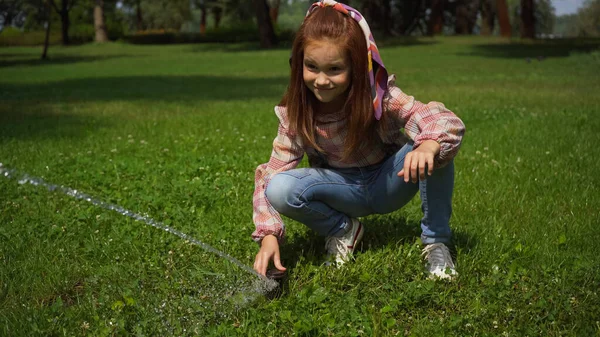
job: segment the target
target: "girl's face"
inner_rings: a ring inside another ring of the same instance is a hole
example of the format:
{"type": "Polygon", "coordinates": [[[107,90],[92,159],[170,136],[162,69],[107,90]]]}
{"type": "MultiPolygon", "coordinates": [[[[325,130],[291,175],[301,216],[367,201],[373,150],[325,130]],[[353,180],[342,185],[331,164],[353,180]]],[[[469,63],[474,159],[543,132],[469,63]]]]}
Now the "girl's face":
{"type": "Polygon", "coordinates": [[[350,84],[351,67],[348,57],[342,48],[337,45],[332,40],[322,40],[310,41],[305,48],[304,52],[303,67],[303,77],[305,84],[320,102],[327,103],[344,103],[346,99],[346,91],[350,84]]]}

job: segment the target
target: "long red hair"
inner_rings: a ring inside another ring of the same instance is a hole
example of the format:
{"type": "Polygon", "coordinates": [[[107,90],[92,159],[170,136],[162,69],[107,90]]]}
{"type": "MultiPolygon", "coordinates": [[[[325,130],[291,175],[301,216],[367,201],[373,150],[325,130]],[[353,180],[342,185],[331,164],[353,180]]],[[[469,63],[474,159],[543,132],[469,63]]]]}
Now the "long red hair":
{"type": "Polygon", "coordinates": [[[376,135],[375,128],[377,124],[374,115],[374,111],[368,75],[368,67],[367,46],[364,34],[356,21],[344,14],[330,7],[322,7],[314,10],[304,21],[296,34],[292,47],[292,56],[290,62],[291,70],[290,83],[280,105],[286,107],[290,125],[290,130],[300,136],[305,146],[309,146],[320,152],[324,152],[317,143],[315,133],[315,112],[314,107],[317,101],[313,94],[306,86],[303,79],[304,50],[310,42],[325,39],[332,41],[342,48],[347,54],[351,69],[351,82],[348,90],[344,109],[347,116],[347,133],[344,144],[343,160],[348,158],[363,145],[372,141],[376,135]]]}

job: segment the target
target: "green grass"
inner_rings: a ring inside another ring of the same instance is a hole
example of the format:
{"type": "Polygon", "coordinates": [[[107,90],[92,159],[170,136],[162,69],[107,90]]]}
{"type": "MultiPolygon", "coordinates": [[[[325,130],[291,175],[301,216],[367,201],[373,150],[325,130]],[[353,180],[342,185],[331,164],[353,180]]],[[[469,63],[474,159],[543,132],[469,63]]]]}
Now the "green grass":
{"type": "MultiPolygon", "coordinates": [[[[363,336],[408,335],[600,336],[600,213],[599,187],[600,71],[599,41],[512,44],[496,39],[469,38],[421,39],[386,42],[381,55],[402,89],[422,101],[438,100],[457,113],[468,127],[463,146],[456,160],[456,184],[452,222],[459,277],[454,283],[428,281],[424,275],[418,242],[420,211],[418,198],[396,213],[364,218],[367,229],[357,260],[337,270],[321,267],[324,241],[294,221],[288,221],[288,239],[282,254],[290,276],[282,298],[271,301],[237,290],[250,285],[252,277],[234,265],[172,235],[123,216],[61,194],[0,177],[0,336],[146,335],[363,336]]],[[[268,159],[278,123],[272,109],[287,86],[289,50],[260,51],[244,45],[135,46],[112,44],[50,49],[50,62],[39,62],[40,48],[0,48],[0,161],[4,165],[148,215],[252,265],[258,247],[250,240],[254,168],[268,159]]]]}

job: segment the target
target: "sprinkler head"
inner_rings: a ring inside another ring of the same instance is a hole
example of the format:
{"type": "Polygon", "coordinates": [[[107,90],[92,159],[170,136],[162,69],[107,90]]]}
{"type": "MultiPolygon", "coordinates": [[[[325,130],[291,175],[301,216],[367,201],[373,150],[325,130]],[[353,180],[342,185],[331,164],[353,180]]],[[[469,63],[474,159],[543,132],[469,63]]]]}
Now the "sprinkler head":
{"type": "Polygon", "coordinates": [[[267,278],[276,282],[277,282],[277,286],[269,291],[264,295],[271,300],[280,297],[282,293],[282,289],[285,278],[287,276],[285,271],[281,271],[275,268],[276,269],[271,269],[267,270],[266,275],[267,278]]]}

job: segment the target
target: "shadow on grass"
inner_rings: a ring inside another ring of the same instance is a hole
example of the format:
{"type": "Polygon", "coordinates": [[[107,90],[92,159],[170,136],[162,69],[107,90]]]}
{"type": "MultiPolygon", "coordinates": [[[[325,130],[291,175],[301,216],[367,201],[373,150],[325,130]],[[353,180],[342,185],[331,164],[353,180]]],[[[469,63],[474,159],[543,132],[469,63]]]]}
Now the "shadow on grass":
{"type": "MultiPolygon", "coordinates": [[[[420,221],[408,220],[403,217],[392,214],[390,215],[380,216],[370,221],[367,219],[364,223],[366,229],[360,251],[377,249],[381,249],[390,244],[411,244],[421,236],[421,232],[420,221]]],[[[448,246],[452,251],[460,250],[468,253],[476,246],[476,239],[467,232],[461,229],[453,230],[451,242],[448,246]]]]}
{"type": "Polygon", "coordinates": [[[528,42],[515,42],[504,44],[477,44],[472,47],[472,52],[464,53],[459,53],[459,55],[464,55],[497,58],[533,58],[541,60],[551,57],[566,57],[574,53],[588,53],[600,48],[600,39],[588,39],[584,40],[566,39],[553,40],[528,42]]]}
{"type": "Polygon", "coordinates": [[[288,82],[288,77],[271,77],[253,78],[218,76],[205,76],[138,76],[70,79],[56,82],[15,84],[0,83],[0,99],[6,102],[15,101],[26,102],[34,100],[38,103],[72,103],[86,101],[138,100],[153,101],[161,100],[166,101],[206,101],[217,100],[236,101],[260,98],[269,98],[276,102],[280,99],[288,82]]]}
{"type": "MultiPolygon", "coordinates": [[[[266,97],[276,103],[283,94],[288,81],[287,77],[261,78],[247,78],[208,76],[134,76],[128,77],[94,78],[72,79],[48,83],[0,84],[0,142],[13,138],[22,139],[74,138],[112,124],[114,119],[110,115],[77,114],[64,109],[66,105],[79,104],[92,105],[96,102],[125,101],[138,101],[144,103],[159,101],[170,102],[179,102],[191,104],[209,101],[242,101],[266,97]]],[[[161,113],[168,114],[169,110],[161,113]]]]}
{"type": "Polygon", "coordinates": [[[25,57],[30,58],[34,55],[31,52],[27,51],[28,52],[18,53],[3,53],[2,49],[1,51],[0,49],[0,60],[1,58],[20,57],[25,57]]]}
{"type": "Polygon", "coordinates": [[[114,58],[128,57],[128,55],[119,55],[85,56],[49,56],[47,60],[42,60],[39,56],[35,56],[32,54],[0,54],[0,68],[4,67],[25,66],[33,66],[54,65],[71,64],[85,62],[93,62],[102,61],[114,58]],[[12,59],[1,59],[5,57],[9,57],[12,59]]]}
{"type": "MultiPolygon", "coordinates": [[[[259,52],[279,50],[291,51],[293,41],[282,41],[276,47],[269,49],[261,49],[259,42],[231,43],[232,44],[224,43],[199,44],[188,49],[192,52],[259,52]]],[[[411,37],[395,37],[393,38],[386,38],[378,39],[377,42],[379,47],[415,46],[420,45],[431,45],[439,43],[439,42],[432,39],[428,39],[411,37]]]]}
{"type": "Polygon", "coordinates": [[[63,112],[59,113],[49,106],[44,107],[36,106],[29,109],[23,110],[15,108],[0,109],[0,144],[11,139],[39,140],[50,139],[59,139],[64,138],[71,139],[77,139],[86,135],[87,133],[110,125],[107,118],[100,119],[85,115],[77,115],[63,112]]]}
{"type": "Polygon", "coordinates": [[[280,43],[274,47],[269,49],[265,49],[261,48],[258,42],[230,43],[220,43],[198,44],[190,47],[189,51],[194,52],[260,52],[271,51],[284,50],[291,51],[292,43],[291,41],[285,41],[280,43]]]}
{"type": "MultiPolygon", "coordinates": [[[[396,214],[390,214],[388,215],[380,215],[367,218],[361,221],[365,227],[364,235],[361,242],[358,247],[358,251],[363,252],[370,250],[379,250],[391,245],[401,245],[414,243],[421,235],[420,221],[410,221],[403,217],[396,214]]],[[[295,266],[301,259],[311,264],[318,265],[323,262],[326,253],[324,247],[326,239],[309,230],[306,235],[295,237],[281,247],[281,255],[286,267],[295,266]]],[[[458,229],[453,232],[452,240],[449,246],[453,251],[460,250],[467,253],[471,251],[476,245],[476,239],[470,235],[464,230],[458,229]]]]}
{"type": "Polygon", "coordinates": [[[376,40],[377,44],[379,48],[394,47],[402,46],[406,47],[411,46],[427,46],[434,45],[440,43],[440,42],[433,39],[428,38],[424,37],[419,38],[408,36],[405,37],[381,38],[376,40]]]}

